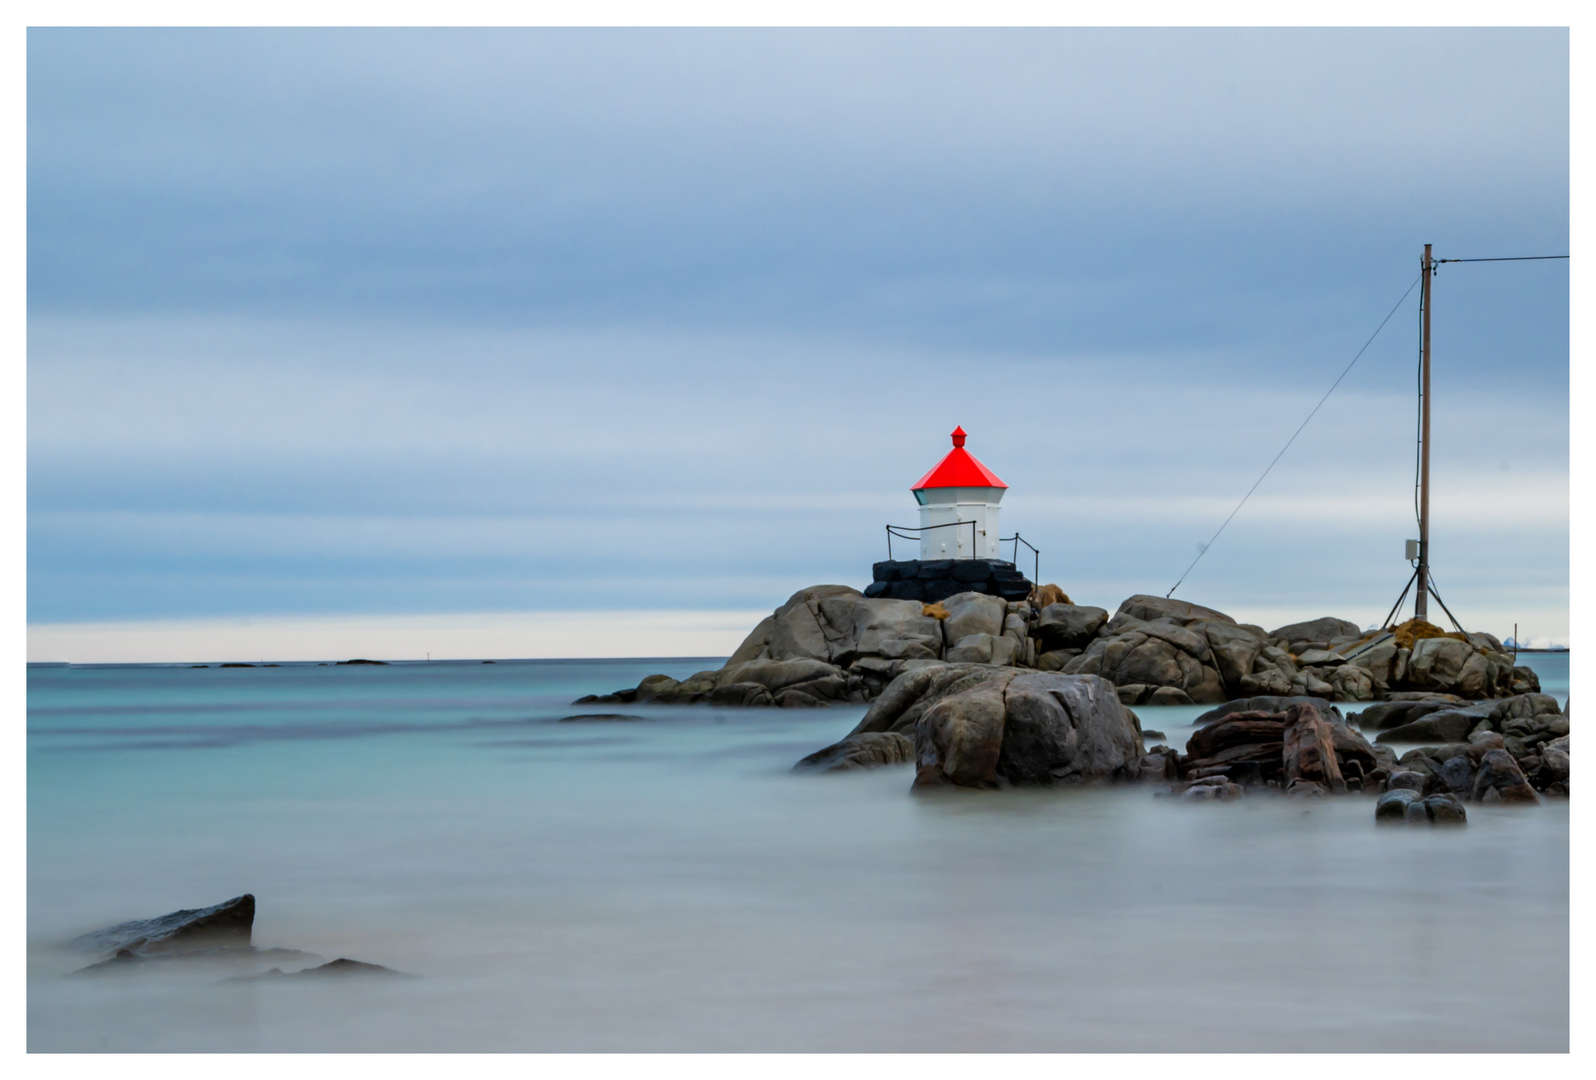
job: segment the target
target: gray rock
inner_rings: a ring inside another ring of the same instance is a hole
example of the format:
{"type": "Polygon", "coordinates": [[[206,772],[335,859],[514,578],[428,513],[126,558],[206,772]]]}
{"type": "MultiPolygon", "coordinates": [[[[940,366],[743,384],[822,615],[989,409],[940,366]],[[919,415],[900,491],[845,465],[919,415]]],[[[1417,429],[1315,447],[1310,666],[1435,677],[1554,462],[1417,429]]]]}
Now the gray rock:
{"type": "Polygon", "coordinates": [[[1299,666],[1338,666],[1347,662],[1342,655],[1327,649],[1309,648],[1297,655],[1296,660],[1299,666]]]}
{"type": "Polygon", "coordinates": [[[1135,718],[1120,703],[1113,686],[1102,679],[970,664],[930,664],[904,673],[887,686],[850,737],[868,732],[914,732],[917,789],[943,785],[987,787],[1015,784],[1068,784],[1110,776],[1133,778],[1140,769],[1144,749],[1135,718]]]}
{"type": "Polygon", "coordinates": [[[1111,687],[1098,678],[1022,672],[1008,684],[1005,696],[1006,716],[996,774],[1010,784],[1071,784],[1113,776],[1124,778],[1135,774],[1143,756],[1143,743],[1133,715],[1121,705],[1111,687]]]}
{"type": "Polygon", "coordinates": [[[1300,654],[1309,649],[1327,649],[1332,642],[1347,639],[1357,639],[1361,634],[1356,624],[1334,617],[1326,616],[1314,620],[1286,625],[1269,632],[1269,639],[1283,641],[1291,653],[1300,654]]]}
{"type": "Polygon", "coordinates": [[[1035,627],[1036,634],[1047,652],[1063,649],[1083,649],[1093,640],[1108,618],[1107,610],[1095,607],[1057,603],[1041,608],[1035,627]]]}
{"type": "Polygon", "coordinates": [[[1456,755],[1444,760],[1440,772],[1441,778],[1451,793],[1466,798],[1472,793],[1476,771],[1475,763],[1466,755],[1456,755]]]}
{"type": "Polygon", "coordinates": [[[1427,784],[1427,777],[1425,773],[1413,770],[1404,770],[1391,773],[1387,783],[1388,793],[1400,790],[1410,790],[1421,796],[1427,784]]]}
{"type": "Polygon", "coordinates": [[[1415,642],[1408,664],[1407,682],[1419,690],[1429,688],[1456,693],[1465,697],[1477,697],[1484,684],[1484,659],[1471,644],[1451,638],[1438,637],[1423,639],[1415,642]],[[1477,680],[1476,692],[1470,693],[1461,687],[1466,668],[1471,680],[1477,680]],[[1479,662],[1472,664],[1477,657],[1479,662]]]}
{"type": "Polygon", "coordinates": [[[1377,738],[1377,742],[1440,742],[1455,743],[1465,741],[1481,718],[1478,714],[1459,710],[1433,712],[1419,719],[1382,732],[1377,738]]]}
{"type": "Polygon", "coordinates": [[[948,618],[941,623],[945,645],[952,645],[972,635],[983,634],[995,639],[1002,635],[1007,611],[1006,603],[998,597],[972,592],[955,594],[942,601],[942,605],[949,613],[948,618]]]}
{"type": "Polygon", "coordinates": [[[914,742],[908,736],[895,732],[865,732],[848,736],[842,740],[802,759],[794,767],[794,771],[836,772],[908,763],[914,761],[914,742]]]}
{"type": "Polygon", "coordinates": [[[1466,813],[1461,801],[1449,794],[1436,794],[1425,798],[1422,804],[1430,822],[1436,825],[1466,825],[1466,813]]]}
{"type": "Polygon", "coordinates": [[[968,663],[989,664],[993,662],[993,635],[982,632],[969,634],[959,639],[946,653],[946,661],[954,663],[968,663]]]}

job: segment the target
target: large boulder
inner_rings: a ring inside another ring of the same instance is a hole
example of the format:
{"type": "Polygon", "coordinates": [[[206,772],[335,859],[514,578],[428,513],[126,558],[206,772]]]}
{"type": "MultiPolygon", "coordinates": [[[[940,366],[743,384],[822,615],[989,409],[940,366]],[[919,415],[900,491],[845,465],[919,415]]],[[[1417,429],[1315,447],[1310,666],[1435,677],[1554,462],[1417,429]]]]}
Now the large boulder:
{"type": "Polygon", "coordinates": [[[1064,603],[1054,603],[1041,607],[1035,626],[1035,632],[1043,652],[1070,648],[1083,649],[1089,645],[1108,619],[1108,612],[1102,608],[1064,603]]]}
{"type": "Polygon", "coordinates": [[[1071,784],[1112,777],[1133,780],[1140,770],[1144,748],[1135,718],[1123,707],[1113,687],[1100,678],[1025,671],[1006,678],[995,677],[933,703],[916,722],[916,789],[949,785],[978,787],[1071,784]]]}
{"type": "Polygon", "coordinates": [[[1328,650],[1333,644],[1340,644],[1360,637],[1360,631],[1357,625],[1346,620],[1328,616],[1313,620],[1286,625],[1269,632],[1268,637],[1271,642],[1279,644],[1295,655],[1313,649],[1328,650]]]}
{"type": "Polygon", "coordinates": [[[1006,602],[997,597],[974,592],[963,592],[947,598],[940,602],[947,615],[941,622],[941,631],[945,647],[950,646],[971,635],[984,634],[994,637],[1002,636],[1007,609],[1006,602]]]}
{"type": "Polygon", "coordinates": [[[1067,674],[1089,674],[1106,678],[1122,689],[1137,688],[1127,696],[1132,704],[1152,700],[1161,689],[1180,690],[1181,696],[1162,695],[1159,702],[1217,703],[1230,697],[1208,631],[1212,631],[1228,657],[1222,662],[1233,668],[1237,665],[1236,636],[1247,632],[1226,615],[1194,604],[1138,594],[1126,600],[1082,654],[1069,660],[1062,669],[1067,674]]]}
{"type": "Polygon", "coordinates": [[[906,670],[887,686],[851,734],[839,742],[803,760],[810,768],[860,754],[861,740],[880,733],[913,737],[917,786],[1005,786],[1013,784],[1068,784],[1108,777],[1135,778],[1142,764],[1143,750],[1138,721],[1120,702],[1114,688],[1102,679],[974,664],[932,663],[906,670]]]}

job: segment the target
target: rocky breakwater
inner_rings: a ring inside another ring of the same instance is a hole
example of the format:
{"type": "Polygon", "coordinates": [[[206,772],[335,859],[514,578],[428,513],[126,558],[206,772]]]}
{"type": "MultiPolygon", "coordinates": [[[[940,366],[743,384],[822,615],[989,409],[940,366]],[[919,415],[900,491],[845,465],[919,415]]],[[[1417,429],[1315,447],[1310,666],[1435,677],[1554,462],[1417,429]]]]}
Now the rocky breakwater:
{"type": "MultiPolygon", "coordinates": [[[[820,585],[801,590],[758,625],[720,669],[699,672],[684,680],[653,674],[635,687],[583,698],[576,704],[647,702],[790,707],[873,702],[895,678],[918,665],[940,661],[1024,668],[1105,678],[1125,704],[1213,704],[1253,696],[1304,696],[1347,702],[1410,698],[1499,699],[1540,690],[1533,671],[1516,665],[1491,634],[1446,634],[1427,623],[1410,622],[1392,629],[1364,632],[1351,622],[1330,616],[1267,630],[1200,605],[1146,595],[1128,597],[1112,616],[1103,608],[1073,604],[1054,584],[1033,588],[1023,599],[1005,598],[1006,584],[978,581],[937,601],[868,595],[842,585],[820,585]]],[[[948,564],[969,577],[979,559],[948,564]]],[[[871,591],[894,590],[905,581],[877,581],[871,591]]],[[[891,575],[908,564],[883,564],[891,575]]]]}
{"type": "Polygon", "coordinates": [[[796,770],[837,771],[871,765],[914,762],[916,790],[945,787],[997,788],[1018,785],[1071,785],[1100,780],[1135,780],[1145,756],[1138,719],[1120,701],[1111,684],[1098,677],[999,668],[983,664],[931,663],[903,673],[891,683],[848,737],[799,761],[796,770]]]}

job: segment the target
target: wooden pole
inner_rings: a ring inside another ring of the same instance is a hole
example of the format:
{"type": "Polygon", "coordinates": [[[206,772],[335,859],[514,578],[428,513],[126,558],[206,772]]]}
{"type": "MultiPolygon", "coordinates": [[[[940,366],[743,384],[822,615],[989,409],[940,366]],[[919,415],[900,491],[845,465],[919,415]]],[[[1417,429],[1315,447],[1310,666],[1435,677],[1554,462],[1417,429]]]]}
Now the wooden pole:
{"type": "Polygon", "coordinates": [[[1434,269],[1431,244],[1425,244],[1422,265],[1421,303],[1422,307],[1421,374],[1420,489],[1419,556],[1416,584],[1415,618],[1427,621],[1429,554],[1429,523],[1431,412],[1431,285],[1434,269]]]}

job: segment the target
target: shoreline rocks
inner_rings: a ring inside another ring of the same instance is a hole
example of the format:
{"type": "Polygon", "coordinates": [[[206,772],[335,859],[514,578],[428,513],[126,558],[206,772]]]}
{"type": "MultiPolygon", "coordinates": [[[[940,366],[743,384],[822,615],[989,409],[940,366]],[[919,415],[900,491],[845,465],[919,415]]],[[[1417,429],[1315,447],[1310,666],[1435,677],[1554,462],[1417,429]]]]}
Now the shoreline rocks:
{"type": "Polygon", "coordinates": [[[758,624],[721,668],[694,673],[684,680],[653,674],[634,687],[582,698],[573,704],[705,704],[739,707],[810,707],[874,702],[901,674],[929,663],[978,664],[1104,678],[1126,706],[1216,704],[1257,695],[1371,703],[1369,727],[1378,730],[1424,723],[1401,738],[1451,740],[1475,726],[1457,715],[1485,718],[1472,705],[1539,694],[1539,683],[1531,669],[1516,665],[1491,634],[1449,634],[1417,620],[1376,632],[1360,632],[1354,623],[1328,616],[1267,631],[1201,605],[1146,595],[1128,597],[1111,616],[1104,608],[1073,604],[1055,584],[1030,588],[993,575],[1018,573],[987,559],[877,564],[878,580],[864,593],[841,584],[803,588],[758,624]]]}

